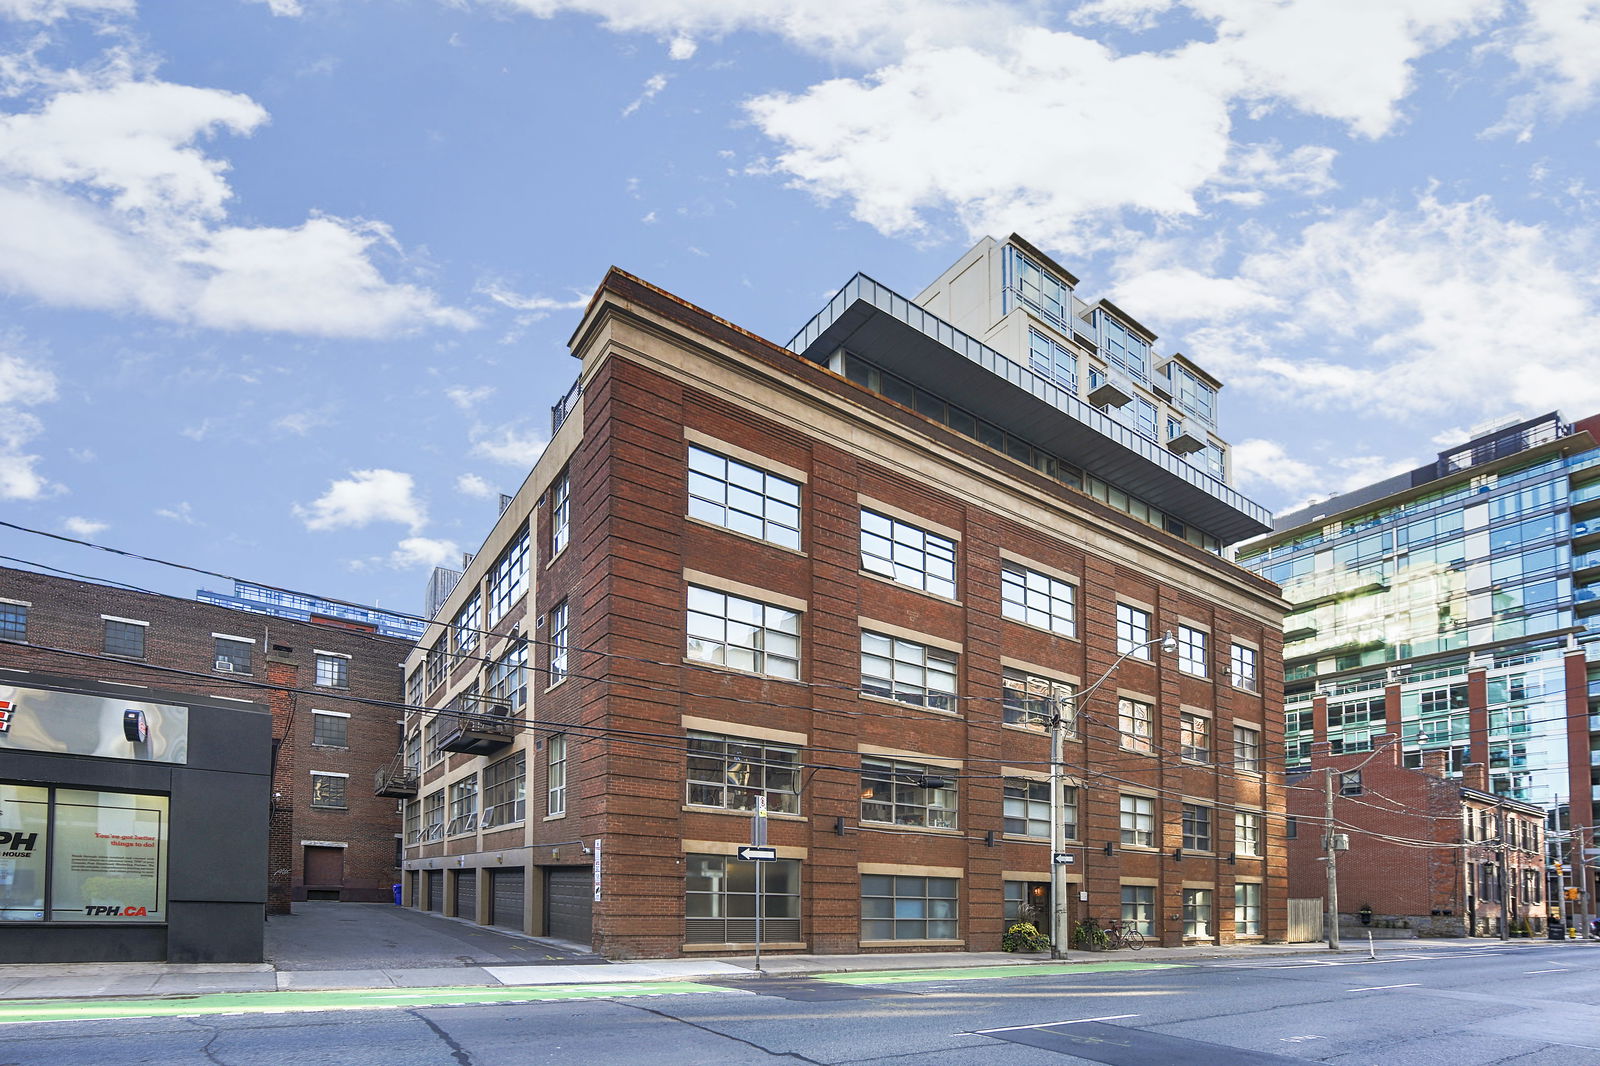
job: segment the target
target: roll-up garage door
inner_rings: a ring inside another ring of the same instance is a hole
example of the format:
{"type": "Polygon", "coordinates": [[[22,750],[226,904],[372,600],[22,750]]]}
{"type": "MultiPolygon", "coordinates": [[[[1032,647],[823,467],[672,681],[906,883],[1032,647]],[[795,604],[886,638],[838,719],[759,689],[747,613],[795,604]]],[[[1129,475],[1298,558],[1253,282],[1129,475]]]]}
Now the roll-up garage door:
{"type": "Polygon", "coordinates": [[[434,912],[443,912],[443,870],[432,870],[427,872],[427,909],[434,912]]]}
{"type": "Polygon", "coordinates": [[[521,869],[490,870],[490,886],[492,898],[491,923],[498,927],[524,932],[524,915],[526,882],[525,871],[521,869]]]}
{"type": "Polygon", "coordinates": [[[592,896],[593,876],[591,867],[555,867],[546,871],[546,935],[552,938],[573,942],[587,946],[592,943],[592,896]]]}
{"type": "Polygon", "coordinates": [[[462,869],[457,871],[455,878],[455,917],[477,921],[477,907],[476,870],[462,869]]]}

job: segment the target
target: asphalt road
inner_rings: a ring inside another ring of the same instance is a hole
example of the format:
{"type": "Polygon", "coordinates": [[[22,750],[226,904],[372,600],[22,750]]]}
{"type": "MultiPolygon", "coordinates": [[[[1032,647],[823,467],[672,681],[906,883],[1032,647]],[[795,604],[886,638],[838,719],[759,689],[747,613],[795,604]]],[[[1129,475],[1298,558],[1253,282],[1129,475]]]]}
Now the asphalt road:
{"type": "Polygon", "coordinates": [[[600,963],[604,961],[581,947],[544,939],[534,939],[393,905],[311,901],[294,903],[294,914],[268,916],[266,931],[266,954],[278,970],[420,969],[482,965],[520,965],[600,963]]]}
{"type": "MultiPolygon", "coordinates": [[[[932,975],[854,974],[829,978],[748,980],[736,985],[653,986],[546,997],[536,990],[493,990],[533,1001],[430,1007],[407,991],[375,993],[328,993],[326,999],[276,1000],[280,1013],[147,1017],[154,1003],[99,1005],[127,1015],[116,1020],[36,1022],[0,1026],[0,1063],[28,1066],[123,1066],[140,1063],[270,1066],[297,1061],[376,1066],[489,1066],[642,1063],[661,1066],[776,1063],[1025,1066],[1267,1066],[1314,1062],[1370,1066],[1479,1066],[1514,1062],[1540,1066],[1596,1066],[1600,1053],[1600,944],[1479,945],[1382,954],[1379,959],[1303,957],[1203,962],[1183,966],[1099,968],[1049,976],[972,978],[954,970],[932,975]]],[[[194,1001],[166,1001],[163,1010],[196,1009],[194,1001]]]]}

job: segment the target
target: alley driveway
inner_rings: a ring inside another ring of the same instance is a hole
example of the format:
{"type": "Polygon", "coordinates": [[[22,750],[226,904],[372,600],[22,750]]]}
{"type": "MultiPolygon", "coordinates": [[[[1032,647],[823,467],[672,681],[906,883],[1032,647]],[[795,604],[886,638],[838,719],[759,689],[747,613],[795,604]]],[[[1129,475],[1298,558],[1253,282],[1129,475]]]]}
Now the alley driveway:
{"type": "Polygon", "coordinates": [[[278,971],[408,970],[511,965],[566,965],[604,962],[600,958],[572,945],[524,937],[390,904],[309,901],[294,903],[294,914],[269,916],[266,929],[266,956],[278,971]]]}

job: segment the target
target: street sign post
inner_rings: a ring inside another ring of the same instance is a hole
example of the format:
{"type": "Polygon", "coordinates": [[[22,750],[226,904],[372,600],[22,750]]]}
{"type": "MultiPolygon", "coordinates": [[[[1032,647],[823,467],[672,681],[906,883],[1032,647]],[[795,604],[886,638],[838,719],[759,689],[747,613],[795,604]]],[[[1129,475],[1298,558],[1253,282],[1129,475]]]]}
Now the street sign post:
{"type": "Polygon", "coordinates": [[[762,922],[764,906],[763,893],[763,862],[776,860],[776,850],[767,846],[767,826],[768,816],[766,796],[756,796],[754,816],[752,820],[751,847],[740,849],[740,857],[755,862],[755,971],[759,974],[761,970],[761,960],[762,922]]]}

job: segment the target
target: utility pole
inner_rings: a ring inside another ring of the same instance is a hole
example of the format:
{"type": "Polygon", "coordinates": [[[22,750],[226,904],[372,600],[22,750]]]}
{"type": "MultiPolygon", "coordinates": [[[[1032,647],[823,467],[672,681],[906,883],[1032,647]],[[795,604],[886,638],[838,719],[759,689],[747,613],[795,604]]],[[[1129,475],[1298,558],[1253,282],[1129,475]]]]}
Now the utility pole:
{"type": "Polygon", "coordinates": [[[1066,700],[1052,702],[1050,729],[1050,771],[1051,859],[1051,958],[1063,960],[1068,957],[1069,931],[1068,884],[1066,866],[1056,860],[1065,852],[1064,801],[1064,731],[1063,706],[1071,697],[1066,700]]]}
{"type": "Polygon", "coordinates": [[[1339,922],[1334,809],[1334,771],[1332,767],[1325,767],[1325,832],[1324,837],[1327,880],[1327,943],[1330,951],[1339,951],[1339,922]]]}

